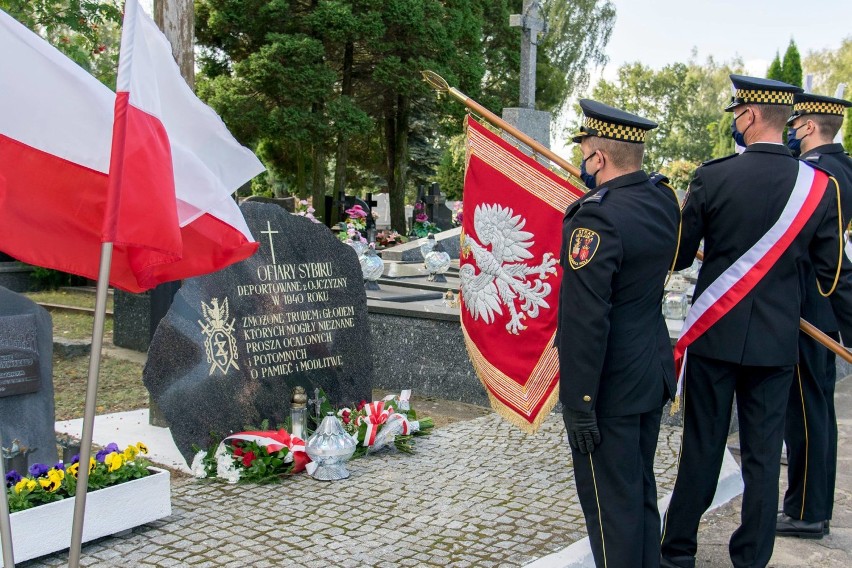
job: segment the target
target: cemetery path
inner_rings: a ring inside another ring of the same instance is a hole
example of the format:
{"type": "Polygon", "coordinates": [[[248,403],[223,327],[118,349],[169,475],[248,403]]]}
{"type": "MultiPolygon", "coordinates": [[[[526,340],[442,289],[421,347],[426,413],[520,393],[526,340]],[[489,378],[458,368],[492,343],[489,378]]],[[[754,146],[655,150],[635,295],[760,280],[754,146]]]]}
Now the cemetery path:
{"type": "MultiPolygon", "coordinates": [[[[582,538],[585,532],[560,418],[553,414],[536,435],[526,436],[492,414],[455,423],[436,430],[432,436],[418,439],[417,454],[384,453],[351,462],[349,480],[325,484],[300,474],[280,485],[250,487],[198,482],[185,476],[174,477],[172,488],[173,516],[119,536],[109,537],[83,547],[83,566],[110,566],[118,562],[134,566],[255,566],[368,566],[519,567],[545,557],[582,538]]],[[[837,399],[841,441],[837,497],[831,535],[822,540],[777,539],[771,566],[778,568],[820,566],[828,568],[852,565],[852,382],[849,378],[839,382],[837,399]]],[[[700,528],[698,567],[729,566],[726,542],[739,520],[740,498],[706,515],[700,528]]],[[[656,468],[661,496],[673,485],[680,439],[678,427],[662,426],[656,468]]],[[[59,553],[19,565],[25,568],[66,565],[67,553],[59,553]]]]}

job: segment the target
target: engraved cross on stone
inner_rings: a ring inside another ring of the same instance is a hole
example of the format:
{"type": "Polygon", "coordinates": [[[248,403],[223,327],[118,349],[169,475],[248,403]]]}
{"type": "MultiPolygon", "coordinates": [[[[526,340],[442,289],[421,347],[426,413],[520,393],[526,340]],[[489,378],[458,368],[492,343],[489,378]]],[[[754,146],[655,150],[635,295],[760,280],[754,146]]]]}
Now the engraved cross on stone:
{"type": "Polygon", "coordinates": [[[271,225],[269,219],[267,222],[267,230],[261,232],[261,234],[269,234],[269,240],[272,260],[272,264],[276,264],[274,249],[274,246],[272,238],[272,234],[277,234],[279,231],[271,229],[271,225]]]}
{"type": "Polygon", "coordinates": [[[321,414],[321,409],[322,403],[326,401],[326,397],[320,397],[320,389],[315,387],[314,394],[314,398],[312,398],[307,401],[310,405],[314,406],[315,412],[315,419],[317,426],[318,426],[322,417],[321,414]]]}
{"type": "Polygon", "coordinates": [[[523,33],[521,42],[520,81],[520,108],[535,109],[536,60],[538,35],[548,32],[546,22],[540,18],[540,0],[523,0],[523,14],[510,15],[510,27],[520,27],[523,33]]]}

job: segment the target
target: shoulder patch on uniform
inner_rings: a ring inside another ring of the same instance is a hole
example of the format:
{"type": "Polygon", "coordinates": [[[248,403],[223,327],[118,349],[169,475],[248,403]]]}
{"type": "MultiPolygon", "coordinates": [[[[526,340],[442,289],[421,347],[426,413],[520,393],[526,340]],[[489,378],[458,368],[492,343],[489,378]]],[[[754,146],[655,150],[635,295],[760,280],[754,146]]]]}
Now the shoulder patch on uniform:
{"type": "Polygon", "coordinates": [[[741,154],[734,153],[727,156],[719,158],[708,160],[702,163],[700,167],[711,165],[721,162],[725,161],[732,158],[738,157],[741,154]]]}
{"type": "Polygon", "coordinates": [[[593,195],[583,200],[581,205],[584,205],[588,203],[595,203],[600,204],[608,192],[608,188],[604,188],[599,191],[593,195]]]}
{"type": "Polygon", "coordinates": [[[598,233],[592,230],[585,228],[575,228],[570,237],[571,247],[569,257],[569,263],[572,269],[576,270],[585,266],[590,263],[600,245],[601,239],[598,233]]]}
{"type": "Polygon", "coordinates": [[[816,155],[811,155],[804,158],[804,161],[818,163],[820,158],[820,154],[814,154],[816,155]]]}

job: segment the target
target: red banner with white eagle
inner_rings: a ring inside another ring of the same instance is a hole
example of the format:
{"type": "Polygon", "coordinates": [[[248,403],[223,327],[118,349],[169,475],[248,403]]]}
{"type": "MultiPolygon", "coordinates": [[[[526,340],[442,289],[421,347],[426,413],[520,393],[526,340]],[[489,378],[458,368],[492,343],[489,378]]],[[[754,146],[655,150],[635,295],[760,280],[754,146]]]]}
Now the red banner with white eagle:
{"type": "Polygon", "coordinates": [[[555,338],[561,269],[559,265],[562,224],[565,209],[584,192],[470,118],[466,123],[467,145],[460,268],[461,319],[466,346],[477,375],[487,390],[493,410],[525,432],[535,432],[558,400],[559,366],[555,338]]]}

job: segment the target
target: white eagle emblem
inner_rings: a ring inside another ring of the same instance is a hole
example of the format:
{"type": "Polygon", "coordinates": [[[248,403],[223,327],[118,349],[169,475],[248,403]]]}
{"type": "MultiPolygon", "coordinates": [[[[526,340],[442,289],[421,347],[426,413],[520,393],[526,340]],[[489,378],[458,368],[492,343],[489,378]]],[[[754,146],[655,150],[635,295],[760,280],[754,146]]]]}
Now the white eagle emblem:
{"type": "Polygon", "coordinates": [[[522,262],[534,256],[527,249],[533,245],[533,234],[522,230],[527,221],[519,215],[513,215],[512,209],[496,204],[482,204],[475,208],[473,220],[475,231],[481,243],[463,233],[461,238],[462,258],[473,254],[475,264],[465,264],[460,268],[461,294],[468,311],[474,319],[482,318],[489,325],[495,318],[495,314],[503,314],[501,304],[506,304],[511,317],[506,326],[507,331],[516,335],[527,327],[520,322],[527,317],[538,318],[540,308],[549,309],[549,305],[545,299],[550,294],[551,286],[543,282],[551,274],[556,274],[557,261],[550,252],[545,253],[540,264],[536,266],[529,266],[522,262]],[[531,282],[527,279],[532,275],[538,276],[531,282]]]}

